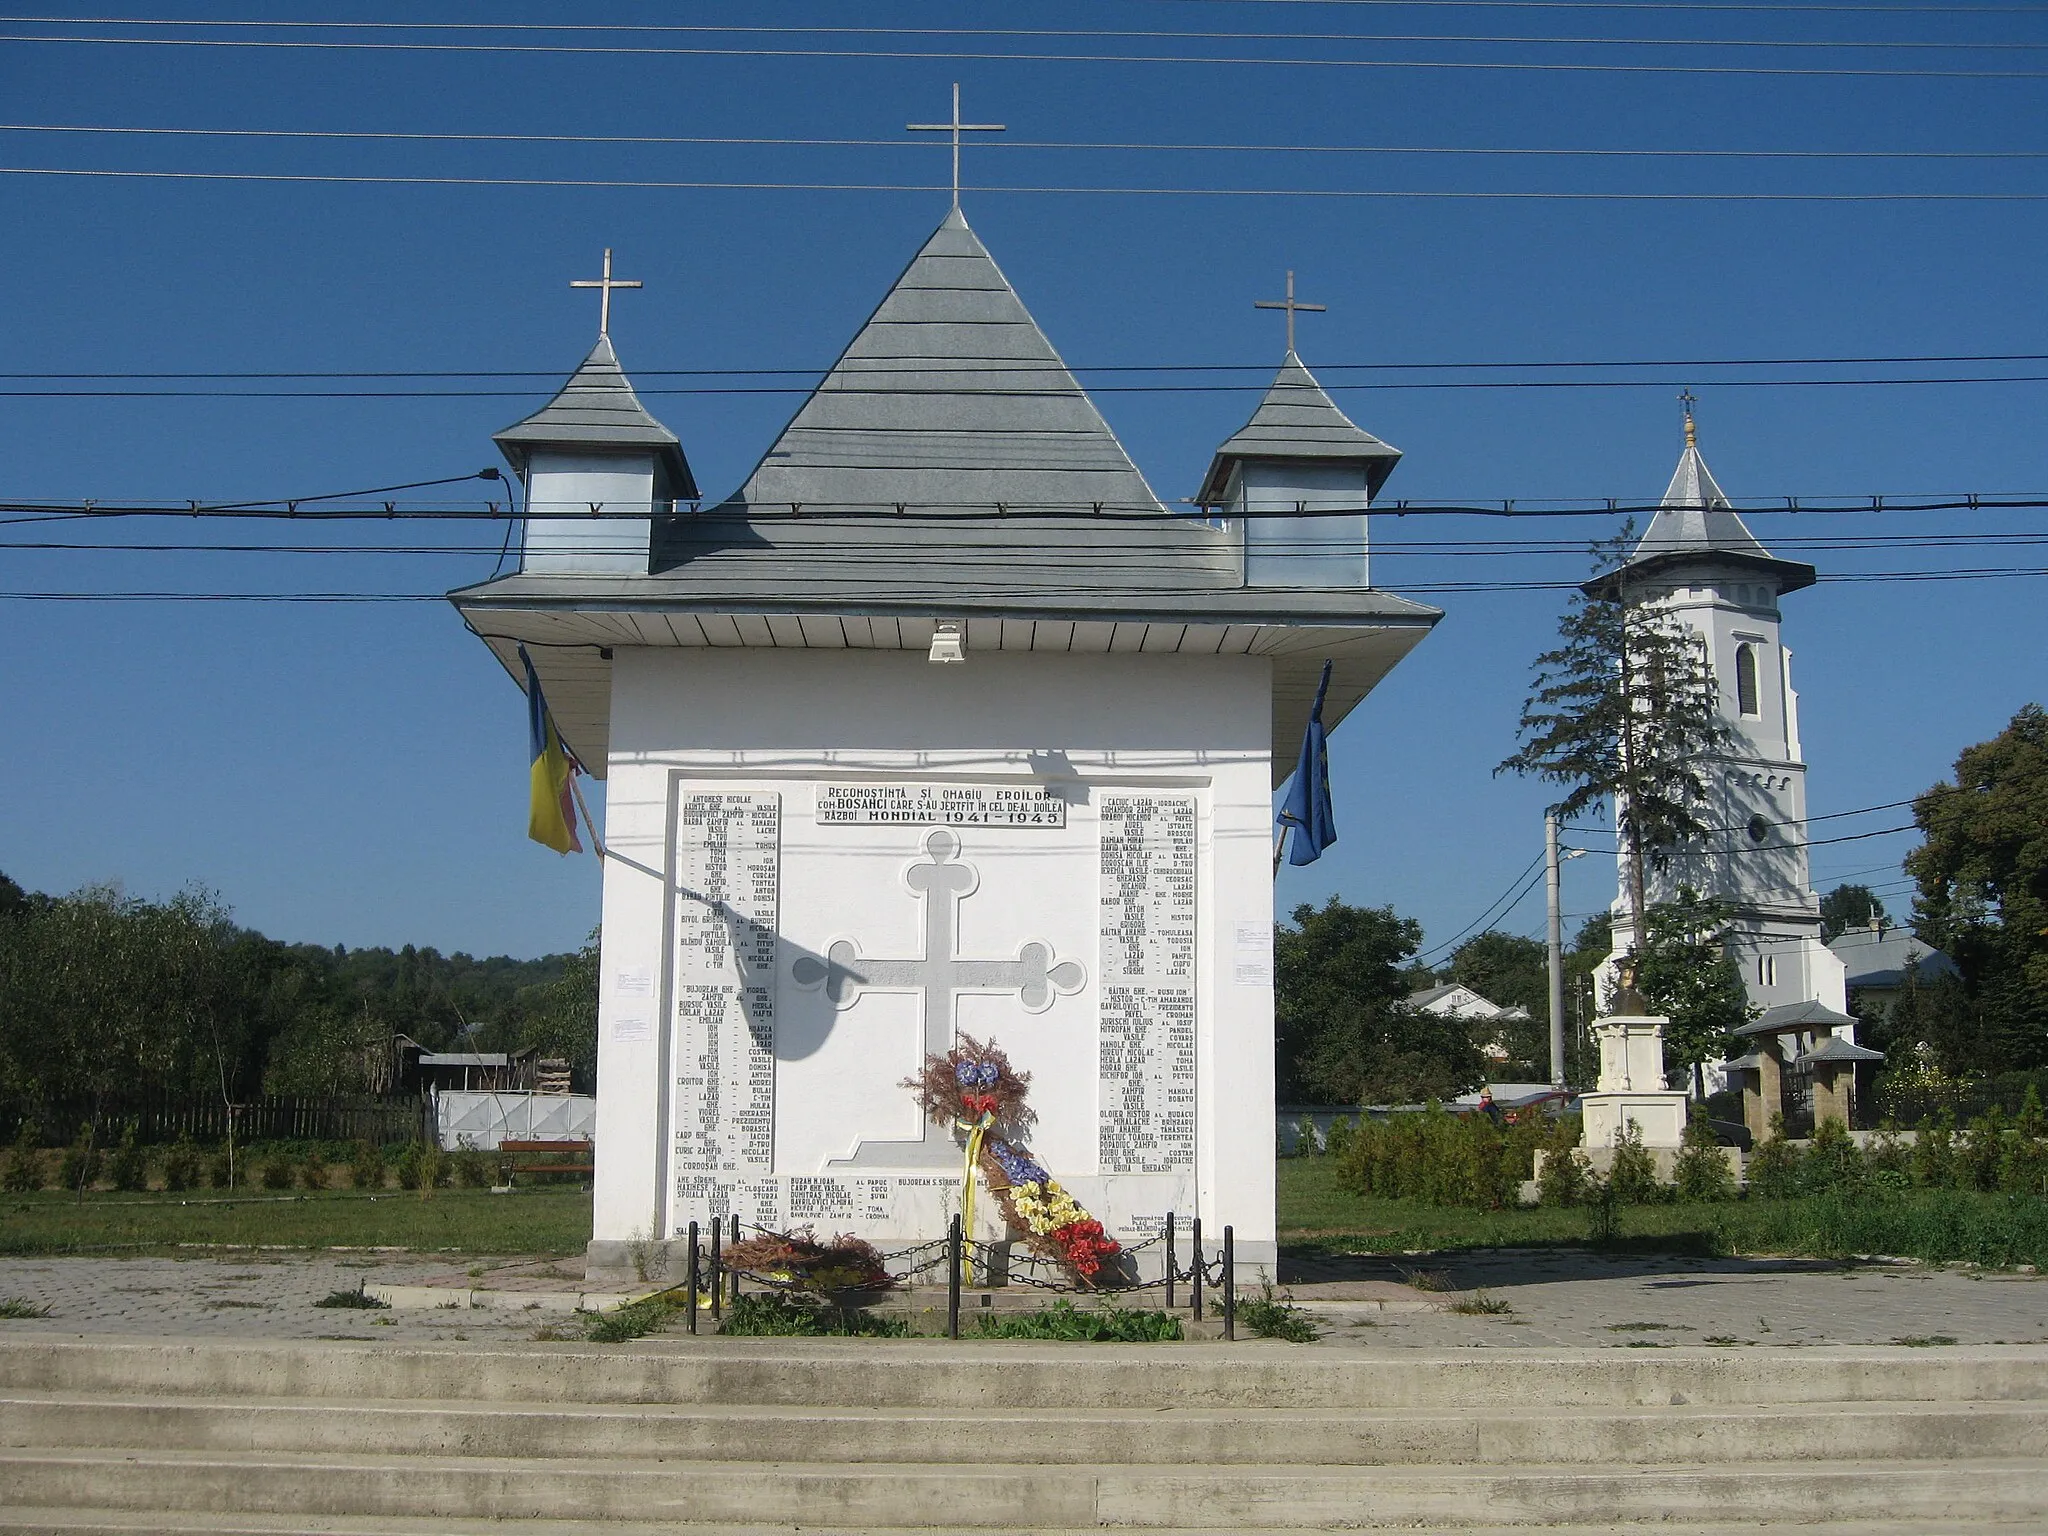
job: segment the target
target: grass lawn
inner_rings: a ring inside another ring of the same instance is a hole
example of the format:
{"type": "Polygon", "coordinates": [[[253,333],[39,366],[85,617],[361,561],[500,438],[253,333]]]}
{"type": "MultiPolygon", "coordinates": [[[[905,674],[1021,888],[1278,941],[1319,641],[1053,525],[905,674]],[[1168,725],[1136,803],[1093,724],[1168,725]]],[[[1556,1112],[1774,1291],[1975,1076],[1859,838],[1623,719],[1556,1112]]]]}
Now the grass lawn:
{"type": "Polygon", "coordinates": [[[591,1231],[591,1195],[574,1187],[540,1187],[500,1196],[473,1189],[436,1190],[430,1199],[396,1189],[373,1197],[340,1190],[292,1194],[245,1193],[89,1193],[81,1206],[71,1193],[56,1191],[0,1195],[0,1255],[37,1255],[121,1251],[175,1250],[184,1245],[249,1245],[312,1249],[326,1247],[395,1247],[423,1251],[449,1250],[483,1254],[581,1254],[591,1231]]]}
{"type": "MultiPolygon", "coordinates": [[[[1941,1262],[1963,1260],[1998,1266],[2048,1263],[2048,1201],[2034,1197],[1918,1189],[1893,1193],[1874,1190],[1790,1199],[1618,1207],[1616,1232],[1603,1246],[1702,1253],[1840,1257],[1879,1254],[1941,1262]]],[[[1332,1158],[1284,1159],[1278,1165],[1279,1238],[1284,1249],[1297,1253],[1404,1252],[1487,1247],[1593,1244],[1596,1214],[1588,1208],[1534,1208],[1482,1211],[1356,1196],[1338,1186],[1332,1158]]]]}

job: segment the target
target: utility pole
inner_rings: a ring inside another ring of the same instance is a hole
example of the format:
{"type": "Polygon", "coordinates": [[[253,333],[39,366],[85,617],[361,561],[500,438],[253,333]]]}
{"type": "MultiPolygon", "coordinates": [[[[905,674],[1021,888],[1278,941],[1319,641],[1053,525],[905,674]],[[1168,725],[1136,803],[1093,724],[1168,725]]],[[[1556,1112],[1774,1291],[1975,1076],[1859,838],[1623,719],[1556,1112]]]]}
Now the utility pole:
{"type": "Polygon", "coordinates": [[[1556,812],[1553,808],[1545,814],[1545,849],[1546,871],[1548,991],[1551,1079],[1553,1086],[1563,1087],[1565,1083],[1564,987],[1559,826],[1556,812]]]}

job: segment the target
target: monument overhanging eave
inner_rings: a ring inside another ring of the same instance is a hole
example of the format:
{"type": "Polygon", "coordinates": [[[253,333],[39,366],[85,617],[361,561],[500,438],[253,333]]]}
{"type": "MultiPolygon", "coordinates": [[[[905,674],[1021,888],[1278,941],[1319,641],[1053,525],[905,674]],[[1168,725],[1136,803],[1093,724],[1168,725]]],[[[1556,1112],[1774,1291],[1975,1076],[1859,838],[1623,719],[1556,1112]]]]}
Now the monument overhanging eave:
{"type": "Polygon", "coordinates": [[[609,742],[611,653],[620,648],[865,650],[925,655],[939,620],[962,622],[968,655],[1001,652],[1261,657],[1272,664],[1272,771],[1276,786],[1291,770],[1325,658],[1335,663],[1323,719],[1333,729],[1425,636],[1443,614],[1414,601],[1378,591],[1209,591],[1195,594],[1099,592],[1058,598],[946,594],[875,599],[735,598],[677,594],[672,582],[643,578],[539,578],[512,576],[451,593],[449,599],[516,681],[523,677],[516,647],[528,644],[561,734],[595,776],[603,776],[609,742]]]}

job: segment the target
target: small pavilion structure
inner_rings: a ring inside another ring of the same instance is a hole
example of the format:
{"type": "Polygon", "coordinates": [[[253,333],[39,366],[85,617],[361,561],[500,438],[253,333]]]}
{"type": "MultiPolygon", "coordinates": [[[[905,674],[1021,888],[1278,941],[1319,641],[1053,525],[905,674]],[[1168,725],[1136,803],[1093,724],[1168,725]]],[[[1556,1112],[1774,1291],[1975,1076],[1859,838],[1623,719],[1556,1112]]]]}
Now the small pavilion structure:
{"type": "Polygon", "coordinates": [[[1868,1078],[1884,1053],[1855,1043],[1851,1035],[1856,1021],[1814,1000],[1776,1007],[1734,1032],[1752,1043],[1749,1053],[1728,1063],[1726,1070],[1743,1095],[1745,1124],[1754,1140],[1768,1135],[1772,1118],[1782,1113],[1789,1133],[1807,1135],[1824,1119],[1838,1119],[1848,1128],[1856,1128],[1868,1098],[1868,1078]]]}

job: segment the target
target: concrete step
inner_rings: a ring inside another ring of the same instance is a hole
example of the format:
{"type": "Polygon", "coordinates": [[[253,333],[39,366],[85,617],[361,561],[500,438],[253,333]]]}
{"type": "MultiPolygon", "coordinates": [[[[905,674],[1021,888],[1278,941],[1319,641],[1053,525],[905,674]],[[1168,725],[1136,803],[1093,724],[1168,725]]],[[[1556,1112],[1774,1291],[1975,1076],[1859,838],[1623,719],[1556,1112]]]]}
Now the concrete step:
{"type": "Polygon", "coordinates": [[[1021,1530],[1037,1526],[1228,1530],[1615,1524],[1720,1519],[1738,1511],[1745,1521],[1948,1520],[1953,1527],[2035,1518],[2048,1499],[2048,1466],[2037,1460],[1770,1463],[1587,1470],[1515,1466],[1472,1468],[1146,1468],[993,1464],[971,1467],[562,1460],[141,1451],[0,1450],[0,1485],[18,1506],[414,1519],[640,1521],[644,1523],[1021,1530]]]}
{"type": "Polygon", "coordinates": [[[1176,1466],[1585,1465],[2027,1457],[2048,1448],[2048,1403],[1934,1404],[1912,1402],[1792,1405],[1747,1409],[1666,1405],[1626,1410],[1429,1412],[1340,1409],[1098,1409],[953,1411],[700,1405],[583,1405],[303,1399],[244,1401],[14,1392],[0,1398],[0,1447],[53,1449],[138,1448],[200,1452],[310,1452],[382,1455],[968,1465],[1010,1462],[1056,1465],[1176,1466]]]}
{"type": "MultiPolygon", "coordinates": [[[[268,1515],[130,1511],[108,1509],[0,1508],[0,1536],[279,1536],[420,1536],[425,1527],[414,1517],[297,1518],[268,1515]]],[[[674,1536],[675,1523],[438,1519],[429,1528],[439,1536],[674,1536]]],[[[1758,1536],[1762,1533],[1814,1532],[1815,1527],[1804,1520],[1701,1524],[1600,1524],[1602,1536],[1758,1536]]],[[[695,1536],[881,1536],[902,1528],[741,1524],[694,1524],[687,1528],[695,1536]]],[[[1857,1521],[1828,1523],[1825,1536],[1955,1536],[1956,1523],[1946,1520],[1857,1521]]],[[[1969,1529],[1995,1536],[2039,1536],[2039,1520],[1976,1522],[1969,1529]]],[[[1008,1536],[1099,1536],[1100,1528],[1033,1526],[1013,1528],[1008,1536]]],[[[1293,1527],[1230,1528],[1226,1536],[1297,1536],[1293,1527]]],[[[1405,1526],[1408,1536],[1449,1536],[1470,1526],[1405,1526]]],[[[1225,1536],[1224,1529],[1183,1527],[1175,1536],[1225,1536]]]]}
{"type": "Polygon", "coordinates": [[[2048,1402],[2048,1347],[1595,1350],[1360,1353],[1266,1342],[1169,1345],[1089,1345],[901,1340],[755,1340],[663,1337],[617,1346],[567,1344],[395,1346],[379,1341],[216,1341],[15,1336],[0,1340],[0,1389],[195,1397],[713,1404],[923,1408],[983,1412],[1000,1408],[1343,1408],[1414,1411],[1549,1407],[1574,1410],[1665,1405],[1742,1407],[1826,1402],[2048,1402]]]}
{"type": "MultiPolygon", "coordinates": [[[[296,1536],[420,1536],[423,1525],[414,1517],[294,1518],[260,1514],[206,1514],[90,1509],[0,1507],[0,1536],[296,1536]]],[[[678,1528],[673,1523],[440,1519],[431,1524],[436,1536],[671,1536],[678,1528]]],[[[1605,1536],[1757,1536],[1761,1533],[1814,1531],[1808,1521],[1599,1525],[1605,1536]]],[[[901,1528],[833,1526],[698,1524],[687,1528],[696,1536],[878,1536],[901,1528]]],[[[1829,1523],[1825,1536],[1955,1536],[1953,1521],[1886,1520],[1829,1523]]],[[[1971,1530],[1998,1536],[2038,1536],[2040,1522],[1974,1521],[1971,1530]]],[[[1099,1528],[1015,1527],[1009,1536],[1099,1536],[1099,1528]]],[[[1408,1536],[1445,1536],[1471,1527],[1407,1526],[1408,1536]]],[[[1277,1527],[1231,1528],[1227,1536],[1277,1536],[1277,1527]]],[[[1183,1527],[1176,1536],[1224,1536],[1223,1529],[1183,1527]]]]}

